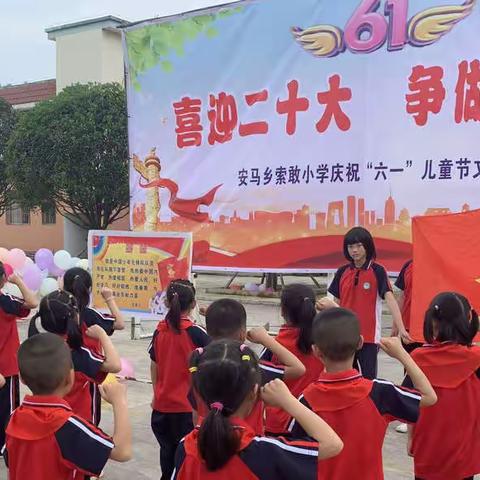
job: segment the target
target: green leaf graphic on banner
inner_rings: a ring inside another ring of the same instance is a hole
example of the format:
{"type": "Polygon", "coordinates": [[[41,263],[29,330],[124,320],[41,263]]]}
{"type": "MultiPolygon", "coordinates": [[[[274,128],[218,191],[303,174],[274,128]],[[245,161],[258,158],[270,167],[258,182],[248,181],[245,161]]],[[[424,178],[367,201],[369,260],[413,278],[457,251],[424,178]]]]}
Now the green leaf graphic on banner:
{"type": "Polygon", "coordinates": [[[187,43],[195,40],[199,35],[203,34],[210,39],[216,38],[220,32],[212,24],[217,20],[227,18],[242,11],[242,7],[237,7],[233,9],[221,10],[217,12],[179,20],[174,22],[149,25],[126,33],[126,40],[129,64],[130,80],[133,86],[138,91],[142,90],[138,77],[142,74],[159,64],[163,72],[168,73],[172,72],[174,68],[171,57],[172,54],[181,57],[185,55],[185,47],[187,43]]]}

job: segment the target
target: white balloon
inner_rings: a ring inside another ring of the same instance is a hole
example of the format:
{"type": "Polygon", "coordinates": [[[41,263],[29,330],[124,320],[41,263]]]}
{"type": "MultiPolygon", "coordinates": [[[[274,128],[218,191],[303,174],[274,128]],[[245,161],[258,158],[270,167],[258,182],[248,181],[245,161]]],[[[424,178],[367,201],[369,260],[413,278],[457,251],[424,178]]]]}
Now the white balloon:
{"type": "Polygon", "coordinates": [[[82,259],[77,263],[77,267],[81,268],[88,271],[89,269],[89,264],[88,259],[82,259]]]}
{"type": "Polygon", "coordinates": [[[42,281],[42,283],[40,289],[40,296],[42,297],[46,296],[59,288],[57,280],[52,278],[47,278],[42,281]]]}
{"type": "Polygon", "coordinates": [[[70,254],[67,251],[63,250],[58,250],[54,255],[54,263],[59,269],[66,270],[70,268],[72,259],[70,254]]]}
{"type": "Polygon", "coordinates": [[[79,257],[72,257],[71,259],[71,263],[69,268],[72,268],[77,267],[78,263],[79,263],[80,259],[79,257]]]}

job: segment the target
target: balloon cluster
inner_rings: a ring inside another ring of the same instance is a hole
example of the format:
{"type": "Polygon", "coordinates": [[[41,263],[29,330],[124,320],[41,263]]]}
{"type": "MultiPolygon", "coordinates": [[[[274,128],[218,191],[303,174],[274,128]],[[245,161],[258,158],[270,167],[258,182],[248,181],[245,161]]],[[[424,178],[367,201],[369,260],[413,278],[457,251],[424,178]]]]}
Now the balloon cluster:
{"type": "MultiPolygon", "coordinates": [[[[39,292],[40,296],[42,297],[59,288],[58,279],[62,277],[67,269],[78,267],[88,270],[88,260],[71,256],[66,250],[60,250],[54,253],[50,250],[46,248],[39,249],[35,254],[34,261],[26,255],[23,250],[16,248],[10,250],[0,247],[0,261],[3,262],[5,271],[7,278],[14,273],[22,277],[25,284],[28,288],[35,292],[39,292]]],[[[16,295],[18,294],[16,286],[9,284],[7,288],[11,294],[16,295]]]]}

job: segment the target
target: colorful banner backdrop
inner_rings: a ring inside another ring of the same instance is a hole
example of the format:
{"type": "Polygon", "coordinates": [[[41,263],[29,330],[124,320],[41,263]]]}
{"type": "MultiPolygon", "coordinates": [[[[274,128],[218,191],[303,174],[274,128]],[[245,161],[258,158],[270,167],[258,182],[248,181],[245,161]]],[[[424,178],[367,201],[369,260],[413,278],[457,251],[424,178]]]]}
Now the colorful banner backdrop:
{"type": "Polygon", "coordinates": [[[380,260],[392,271],[399,271],[403,261],[411,255],[411,216],[465,211],[480,206],[480,151],[476,141],[480,116],[480,64],[477,38],[480,24],[477,0],[296,0],[258,0],[142,23],[125,30],[131,173],[131,226],[134,231],[192,231],[194,236],[194,266],[199,269],[310,271],[336,268],[341,260],[342,234],[356,224],[369,228],[376,237],[380,260]]]}
{"type": "Polygon", "coordinates": [[[191,274],[192,250],[192,233],[143,233],[104,231],[89,231],[89,259],[93,280],[93,304],[100,309],[105,309],[105,303],[101,295],[101,291],[104,286],[113,289],[119,308],[123,311],[135,313],[162,315],[166,313],[166,308],[164,304],[164,293],[171,280],[182,278],[190,278],[191,274]]]}

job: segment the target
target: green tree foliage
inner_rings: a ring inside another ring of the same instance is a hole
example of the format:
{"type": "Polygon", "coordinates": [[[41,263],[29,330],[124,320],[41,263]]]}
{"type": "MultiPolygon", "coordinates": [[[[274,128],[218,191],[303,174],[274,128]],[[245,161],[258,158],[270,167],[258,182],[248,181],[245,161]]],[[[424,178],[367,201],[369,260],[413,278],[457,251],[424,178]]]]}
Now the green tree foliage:
{"type": "Polygon", "coordinates": [[[59,213],[81,227],[88,229],[106,229],[111,223],[127,214],[129,203],[127,120],[127,111],[124,90],[120,85],[113,83],[100,85],[93,84],[68,87],[53,99],[40,103],[20,117],[16,128],[9,141],[6,153],[7,165],[7,176],[14,188],[15,199],[26,208],[37,208],[54,203],[59,213]]]}
{"type": "Polygon", "coordinates": [[[241,6],[233,9],[226,9],[210,14],[199,15],[169,22],[158,23],[127,31],[126,36],[130,77],[132,84],[136,90],[140,90],[140,84],[138,80],[138,76],[159,64],[164,72],[168,73],[174,70],[170,55],[175,54],[180,57],[185,54],[185,44],[196,39],[199,35],[203,34],[212,39],[218,35],[218,30],[212,25],[216,20],[228,17],[243,10],[241,6]]]}
{"type": "Polygon", "coordinates": [[[14,129],[17,117],[15,111],[10,104],[6,102],[3,98],[0,98],[0,215],[4,214],[6,209],[10,203],[11,197],[11,185],[6,176],[6,165],[5,152],[7,145],[7,143],[14,129]]]}

